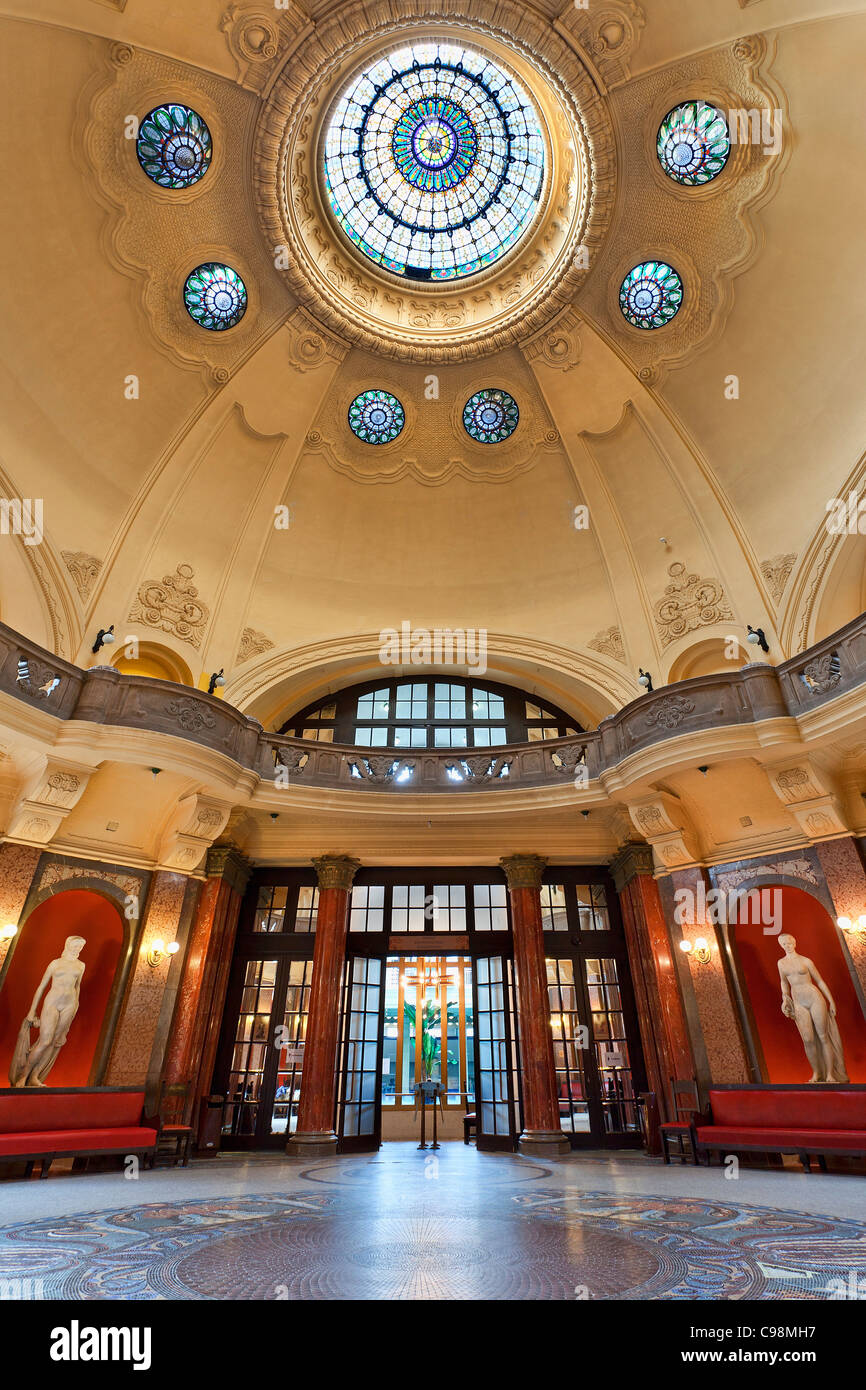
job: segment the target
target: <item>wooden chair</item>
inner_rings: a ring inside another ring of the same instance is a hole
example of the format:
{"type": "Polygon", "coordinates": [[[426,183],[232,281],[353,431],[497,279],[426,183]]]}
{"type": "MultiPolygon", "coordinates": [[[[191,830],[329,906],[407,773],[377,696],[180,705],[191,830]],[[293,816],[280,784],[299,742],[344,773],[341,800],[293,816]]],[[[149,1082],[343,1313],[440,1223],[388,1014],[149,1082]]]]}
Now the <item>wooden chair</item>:
{"type": "Polygon", "coordinates": [[[466,1113],[463,1118],[464,1144],[468,1146],[470,1142],[470,1131],[474,1134],[477,1130],[477,1118],[476,1113],[466,1113]]]}
{"type": "Polygon", "coordinates": [[[699,1163],[695,1134],[695,1117],[700,1114],[701,1108],[697,1086],[694,1080],[676,1080],[671,1078],[670,1084],[675,1116],[673,1120],[660,1124],[659,1131],[665,1165],[670,1163],[672,1154],[679,1157],[682,1165],[690,1154],[695,1165],[699,1163]]]}
{"type": "Polygon", "coordinates": [[[187,1103],[191,1086],[190,1081],[182,1083],[163,1083],[160,1092],[159,1115],[159,1126],[157,1142],[157,1151],[162,1140],[174,1143],[173,1167],[182,1159],[182,1166],[188,1166],[190,1150],[195,1133],[194,1125],[185,1122],[187,1103]]]}

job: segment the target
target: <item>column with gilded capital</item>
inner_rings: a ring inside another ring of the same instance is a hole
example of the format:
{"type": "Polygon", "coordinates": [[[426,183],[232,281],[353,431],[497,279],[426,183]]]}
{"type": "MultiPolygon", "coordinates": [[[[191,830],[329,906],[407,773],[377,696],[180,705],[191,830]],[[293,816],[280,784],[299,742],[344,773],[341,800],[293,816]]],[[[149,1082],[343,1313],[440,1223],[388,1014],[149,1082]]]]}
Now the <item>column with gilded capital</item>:
{"type": "Polygon", "coordinates": [[[546,861],[535,855],[513,855],[500,860],[507,879],[511,903],[522,1084],[523,1129],[519,1142],[519,1151],[537,1157],[553,1157],[570,1151],[569,1141],[561,1130],[544,948],[540,890],[546,861]]]}
{"type": "Polygon", "coordinates": [[[336,1074],[341,987],[345,960],[350,889],[360,862],[347,856],[323,856],[313,861],[318,876],[319,894],[306,1040],[305,1044],[297,1129],[286,1145],[287,1154],[307,1156],[329,1155],[336,1152],[337,1138],[334,1128],[336,1074]]]}

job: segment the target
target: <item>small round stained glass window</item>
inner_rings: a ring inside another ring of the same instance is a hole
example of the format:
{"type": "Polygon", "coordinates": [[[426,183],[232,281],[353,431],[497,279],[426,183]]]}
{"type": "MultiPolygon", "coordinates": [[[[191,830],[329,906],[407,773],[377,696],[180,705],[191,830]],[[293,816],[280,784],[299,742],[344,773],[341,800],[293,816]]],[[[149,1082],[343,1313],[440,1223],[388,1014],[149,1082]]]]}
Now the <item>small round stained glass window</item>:
{"type": "Polygon", "coordinates": [[[469,436],[481,443],[500,443],[509,437],[515,430],[519,421],[519,409],[513,397],[502,389],[484,389],[471,397],[464,407],[463,418],[464,426],[469,436]]]}
{"type": "Polygon", "coordinates": [[[665,326],[678,312],[683,300],[683,288],[680,276],[671,266],[661,261],[651,261],[635,266],[628,274],[622,284],[620,292],[620,306],[623,314],[629,323],[641,329],[655,329],[665,326]]]}
{"type": "Polygon", "coordinates": [[[144,171],[152,181],[165,188],[180,189],[196,184],[206,173],[212,159],[212,139],[206,123],[194,110],[182,105],[173,104],[156,107],[141,120],[136,146],[139,161],[144,171]]]}
{"type": "Polygon", "coordinates": [[[212,331],[223,331],[236,325],[243,317],[247,307],[247,292],[243,281],[236,271],[226,265],[215,263],[207,263],[199,266],[188,276],[184,289],[184,302],[191,317],[201,326],[212,331]]]}
{"type": "Polygon", "coordinates": [[[702,101],[681,103],[667,114],[659,130],[657,144],[658,157],[663,170],[671,179],[681,184],[692,186],[705,184],[715,178],[724,168],[731,151],[731,142],[727,123],[722,113],[712,105],[702,101]]]}
{"type": "Polygon", "coordinates": [[[324,185],[330,207],[343,232],[367,258],[396,275],[419,281],[444,281],[471,275],[496,262],[524,237],[538,214],[545,178],[545,147],[539,114],[526,90],[506,69],[477,50],[444,41],[419,43],[382,56],[351,80],[335,107],[324,142],[324,185]]]}
{"type": "Polygon", "coordinates": [[[405,425],[405,414],[403,406],[395,396],[383,390],[369,390],[356,397],[350,406],[348,415],[351,431],[362,441],[376,445],[387,444],[398,437],[405,425]]]}

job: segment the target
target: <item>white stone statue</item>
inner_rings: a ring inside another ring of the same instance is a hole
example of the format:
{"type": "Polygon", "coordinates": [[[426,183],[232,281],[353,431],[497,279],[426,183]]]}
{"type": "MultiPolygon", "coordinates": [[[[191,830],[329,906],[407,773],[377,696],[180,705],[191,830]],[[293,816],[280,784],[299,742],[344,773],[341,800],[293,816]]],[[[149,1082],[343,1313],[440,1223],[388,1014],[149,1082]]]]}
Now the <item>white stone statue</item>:
{"type": "Polygon", "coordinates": [[[9,1073],[10,1084],[16,1088],[45,1086],[45,1079],[67,1038],[68,1032],[79,1006],[80,986],[85,966],[78,958],[87,941],[80,936],[71,936],[66,939],[62,955],[49,964],[36,991],[29,1011],[21,1026],[9,1073]],[[30,1044],[30,1029],[39,1026],[39,1036],[32,1048],[30,1044]],[[40,999],[47,989],[40,1016],[37,1012],[40,999]]]}
{"type": "Polygon", "coordinates": [[[786,954],[778,961],[782,990],[782,1013],[796,1023],[813,1073],[809,1083],[844,1083],[849,1081],[845,1065],[841,1039],[836,1019],[836,1006],[832,995],[812,960],[796,952],[796,938],[789,934],[781,934],[778,942],[786,954]]]}

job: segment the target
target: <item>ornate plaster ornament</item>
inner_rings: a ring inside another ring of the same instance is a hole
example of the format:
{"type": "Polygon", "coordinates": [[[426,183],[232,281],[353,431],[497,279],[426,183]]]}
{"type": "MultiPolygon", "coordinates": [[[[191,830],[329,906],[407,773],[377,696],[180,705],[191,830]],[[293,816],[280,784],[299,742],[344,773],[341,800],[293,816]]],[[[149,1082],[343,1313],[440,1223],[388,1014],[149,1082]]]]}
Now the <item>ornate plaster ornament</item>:
{"type": "Polygon", "coordinates": [[[265,634],[247,626],[243,630],[235,663],[240,664],[273,648],[275,644],[265,634]]]}
{"type": "Polygon", "coordinates": [[[95,557],[83,551],[62,551],[62,557],[83,603],[87,602],[102,566],[102,561],[95,557]]]}
{"type": "Polygon", "coordinates": [[[772,558],[761,562],[760,568],[774,602],[778,603],[781,598],[797,557],[796,553],[778,555],[772,558]]]}
{"type": "Polygon", "coordinates": [[[665,587],[664,596],[654,605],[654,613],[663,648],[697,628],[733,620],[733,614],[727,602],[722,584],[717,579],[701,577],[697,572],[688,572],[686,566],[678,561],[667,568],[672,581],[665,587]]]}
{"type": "Polygon", "coordinates": [[[620,662],[625,663],[625,654],[621,631],[616,625],[601,631],[587,643],[589,647],[620,662]]]}
{"type": "Polygon", "coordinates": [[[199,591],[191,582],[194,576],[193,568],[187,564],[179,564],[174,574],[164,575],[161,581],[153,580],[145,581],[140,587],[129,615],[129,620],[173,635],[199,649],[210,617],[210,610],[199,597],[199,591]]]}

